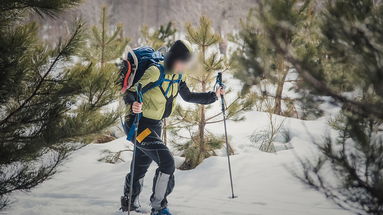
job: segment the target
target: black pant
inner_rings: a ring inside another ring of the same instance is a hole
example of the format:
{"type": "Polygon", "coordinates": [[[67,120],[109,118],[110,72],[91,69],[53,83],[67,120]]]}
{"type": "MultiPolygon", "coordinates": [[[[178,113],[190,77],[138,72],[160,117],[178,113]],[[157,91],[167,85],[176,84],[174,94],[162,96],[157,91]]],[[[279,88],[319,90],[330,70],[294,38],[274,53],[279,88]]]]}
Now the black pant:
{"type": "MultiPolygon", "coordinates": [[[[131,201],[134,203],[137,199],[142,189],[143,178],[153,160],[156,162],[158,166],[153,182],[153,193],[150,198],[152,207],[157,210],[163,208],[167,206],[167,201],[166,197],[171,193],[175,185],[174,178],[175,165],[173,157],[167,146],[162,143],[162,141],[156,141],[146,142],[145,141],[141,143],[137,143],[137,147],[135,155],[135,162],[133,180],[133,193],[131,201]]],[[[125,181],[124,195],[128,197],[130,188],[130,183],[131,173],[127,174],[125,181]]],[[[142,130],[145,124],[139,126],[139,131],[142,130]]]]}

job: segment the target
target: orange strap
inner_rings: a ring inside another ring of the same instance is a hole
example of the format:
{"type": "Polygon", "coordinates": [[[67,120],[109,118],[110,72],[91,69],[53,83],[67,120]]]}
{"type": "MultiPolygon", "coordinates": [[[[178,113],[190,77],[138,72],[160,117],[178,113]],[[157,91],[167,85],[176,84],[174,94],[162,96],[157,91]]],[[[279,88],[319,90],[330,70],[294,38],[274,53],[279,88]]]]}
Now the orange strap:
{"type": "Polygon", "coordinates": [[[125,93],[126,89],[127,91],[128,85],[128,80],[131,73],[131,65],[129,61],[127,60],[123,60],[126,61],[128,65],[128,69],[127,73],[124,78],[123,87],[121,91],[123,93],[125,93]]]}

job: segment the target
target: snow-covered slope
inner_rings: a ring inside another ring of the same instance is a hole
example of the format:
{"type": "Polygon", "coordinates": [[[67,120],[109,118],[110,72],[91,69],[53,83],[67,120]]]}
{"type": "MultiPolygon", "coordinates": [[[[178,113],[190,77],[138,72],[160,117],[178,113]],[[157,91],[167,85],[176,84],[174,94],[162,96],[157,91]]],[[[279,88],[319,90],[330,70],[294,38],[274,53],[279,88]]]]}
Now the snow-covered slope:
{"type": "MultiPolygon", "coordinates": [[[[310,143],[312,139],[318,140],[326,131],[325,119],[306,122],[294,119],[285,119],[285,127],[290,131],[292,138],[291,142],[295,149],[282,151],[275,154],[271,154],[258,151],[249,141],[249,135],[256,130],[263,129],[268,123],[267,114],[258,112],[251,112],[246,115],[247,120],[242,122],[229,122],[228,126],[230,135],[232,136],[231,143],[236,149],[237,154],[232,157],[233,173],[236,193],[239,197],[235,199],[229,199],[230,191],[226,157],[212,157],[206,160],[194,170],[186,171],[176,171],[176,186],[174,191],[169,197],[169,206],[175,215],[219,215],[223,214],[238,215],[277,215],[281,214],[286,215],[340,215],[348,213],[337,208],[316,192],[308,189],[292,176],[288,169],[296,169],[296,155],[303,155],[307,156],[315,151],[310,143]]],[[[89,145],[74,153],[54,177],[29,193],[17,193],[12,196],[14,203],[5,214],[20,215],[71,215],[109,215],[118,214],[119,202],[125,175],[129,169],[129,163],[108,164],[97,161],[101,156],[102,151],[106,149],[116,151],[130,146],[123,137],[107,144],[95,145],[89,145]]],[[[141,204],[149,210],[149,199],[155,167],[154,163],[147,174],[141,199],[141,204]]],[[[221,123],[208,128],[218,134],[223,133],[221,123]]],[[[123,160],[130,161],[131,153],[127,151],[123,156],[123,160]]],[[[282,117],[276,119],[281,121],[282,117]]]]}

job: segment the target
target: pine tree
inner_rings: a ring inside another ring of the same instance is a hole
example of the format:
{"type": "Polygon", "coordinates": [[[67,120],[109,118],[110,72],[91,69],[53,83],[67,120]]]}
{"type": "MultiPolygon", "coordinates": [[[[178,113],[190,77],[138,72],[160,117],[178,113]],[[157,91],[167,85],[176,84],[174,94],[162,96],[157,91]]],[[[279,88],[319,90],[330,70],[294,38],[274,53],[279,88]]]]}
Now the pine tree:
{"type": "MultiPolygon", "coordinates": [[[[283,39],[282,32],[304,32],[306,28],[297,26],[285,19],[281,14],[287,14],[307,3],[316,3],[316,1],[289,1],[295,5],[290,8],[283,8],[278,6],[286,1],[274,0],[259,3],[260,21],[266,30],[266,34],[273,49],[286,58],[302,79],[299,90],[307,93],[313,97],[327,96],[332,99],[331,103],[338,106],[342,109],[337,118],[330,124],[340,133],[336,139],[329,137],[322,142],[315,142],[321,152],[317,158],[301,158],[301,165],[304,171],[295,173],[300,180],[321,193],[341,207],[357,214],[383,214],[383,156],[382,122],[383,118],[383,80],[382,67],[383,45],[381,28],[383,21],[383,5],[381,1],[365,0],[356,1],[340,0],[331,0],[316,8],[319,12],[315,14],[315,25],[311,26],[306,38],[301,40],[299,46],[289,46],[283,39]]],[[[259,75],[263,75],[261,69],[259,75]]]]}
{"type": "MultiPolygon", "coordinates": [[[[89,33],[89,49],[83,51],[82,56],[87,60],[91,62],[96,64],[101,69],[110,65],[113,65],[114,62],[110,62],[120,58],[130,40],[130,39],[123,36],[123,28],[121,23],[117,25],[113,31],[109,24],[108,13],[108,9],[105,5],[101,8],[101,12],[99,24],[92,27],[89,33]]],[[[113,76],[114,71],[107,75],[113,76]]],[[[116,71],[116,67],[113,68],[108,68],[116,71]]],[[[99,73],[104,73],[107,71],[102,71],[99,73]]]]}
{"type": "MultiPolygon", "coordinates": [[[[87,38],[89,38],[87,46],[80,55],[84,60],[76,66],[83,69],[88,68],[89,72],[88,77],[83,82],[83,88],[91,106],[96,104],[101,107],[116,101],[120,97],[119,92],[120,87],[116,81],[118,78],[118,68],[115,64],[116,59],[121,57],[129,41],[129,39],[123,36],[123,30],[122,25],[117,25],[113,31],[108,22],[108,18],[107,7],[103,6],[101,9],[100,21],[98,25],[93,26],[89,32],[87,38]],[[83,63],[87,61],[87,65],[83,63]]],[[[107,130],[107,132],[97,137],[97,142],[108,142],[115,138],[107,130]]]]}
{"type": "MultiPolygon", "coordinates": [[[[206,158],[215,155],[215,150],[219,149],[223,146],[224,140],[222,137],[217,137],[206,130],[206,125],[222,122],[222,120],[216,118],[222,115],[220,112],[211,116],[207,114],[207,110],[212,106],[196,105],[190,108],[185,108],[177,106],[174,117],[172,117],[168,126],[170,128],[173,135],[178,141],[172,141],[184,155],[186,159],[180,169],[190,169],[195,167],[199,164],[206,158]],[[191,135],[188,137],[179,135],[185,130],[191,135]],[[187,140],[185,144],[179,144],[181,139],[187,140]]],[[[189,74],[187,74],[187,82],[191,88],[203,92],[207,92],[213,89],[217,71],[227,71],[230,69],[224,58],[220,56],[217,50],[220,39],[219,35],[212,30],[210,19],[201,16],[199,26],[195,27],[190,24],[186,24],[187,35],[187,39],[194,45],[198,46],[198,55],[199,65],[189,74]]],[[[244,119],[240,115],[241,112],[251,109],[252,101],[250,97],[239,97],[227,106],[227,118],[233,120],[240,120],[244,119]]]]}
{"type": "Polygon", "coordinates": [[[161,47],[165,47],[168,48],[174,40],[175,38],[175,34],[177,31],[174,27],[172,22],[168,22],[166,25],[162,25],[157,29],[153,31],[150,30],[148,26],[143,26],[141,30],[141,34],[143,38],[143,45],[152,47],[153,49],[157,50],[161,48],[161,47]]]}
{"type": "MultiPolygon", "coordinates": [[[[294,71],[284,55],[273,49],[267,36],[265,26],[268,24],[264,23],[263,24],[258,12],[251,9],[246,19],[241,20],[241,29],[234,40],[239,46],[238,50],[233,54],[237,65],[237,70],[235,76],[245,82],[245,92],[250,87],[254,85],[258,87],[257,93],[259,110],[271,112],[275,114],[287,116],[293,116],[303,118],[307,117],[303,109],[299,115],[296,105],[300,102],[295,99],[288,97],[284,89],[287,82],[292,83],[296,86],[299,85],[299,79],[291,78],[287,79],[289,74],[293,75],[294,71]],[[265,110],[263,103],[270,103],[269,99],[274,102],[273,106],[270,110],[268,104],[265,110]]],[[[313,5],[302,1],[301,7],[296,7],[296,1],[273,1],[268,3],[273,6],[273,11],[268,10],[266,15],[277,15],[298,28],[306,27],[310,22],[312,15],[313,5]],[[287,11],[283,8],[289,8],[287,11]],[[288,11],[290,13],[282,13],[288,11]]],[[[306,36],[299,31],[286,31],[284,32],[278,32],[278,35],[285,45],[290,46],[297,46],[302,38],[306,36]]]]}
{"type": "Polygon", "coordinates": [[[62,39],[52,48],[38,38],[38,27],[35,23],[19,22],[31,13],[38,13],[44,18],[58,16],[58,12],[76,4],[79,1],[57,0],[23,1],[15,0],[3,2],[0,8],[0,107],[1,111],[0,116],[0,208],[4,208],[8,202],[7,195],[16,190],[28,190],[50,178],[69,153],[81,146],[74,143],[85,142],[90,142],[96,134],[114,123],[118,115],[101,109],[109,102],[105,99],[95,100],[88,93],[87,82],[91,82],[91,66],[73,66],[71,57],[80,54],[83,46],[84,36],[84,25],[80,22],[76,22],[70,35],[67,39],[62,39]]]}

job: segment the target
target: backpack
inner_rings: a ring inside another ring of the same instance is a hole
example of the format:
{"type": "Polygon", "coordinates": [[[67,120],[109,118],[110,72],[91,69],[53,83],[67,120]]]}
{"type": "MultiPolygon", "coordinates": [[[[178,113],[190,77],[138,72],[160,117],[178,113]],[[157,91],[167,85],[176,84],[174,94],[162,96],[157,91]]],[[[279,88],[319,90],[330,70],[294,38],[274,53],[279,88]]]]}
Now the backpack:
{"type": "Polygon", "coordinates": [[[165,81],[171,81],[173,83],[181,81],[182,77],[181,74],[178,80],[171,80],[165,79],[165,71],[164,67],[160,62],[164,60],[164,55],[159,51],[155,51],[152,47],[143,46],[133,50],[129,48],[128,51],[127,58],[123,60],[121,66],[120,65],[119,81],[122,88],[120,92],[124,93],[141,79],[147,69],[151,66],[156,66],[160,71],[160,77],[157,81],[146,86],[142,90],[142,94],[149,90],[155,87],[159,86],[165,81]]]}

